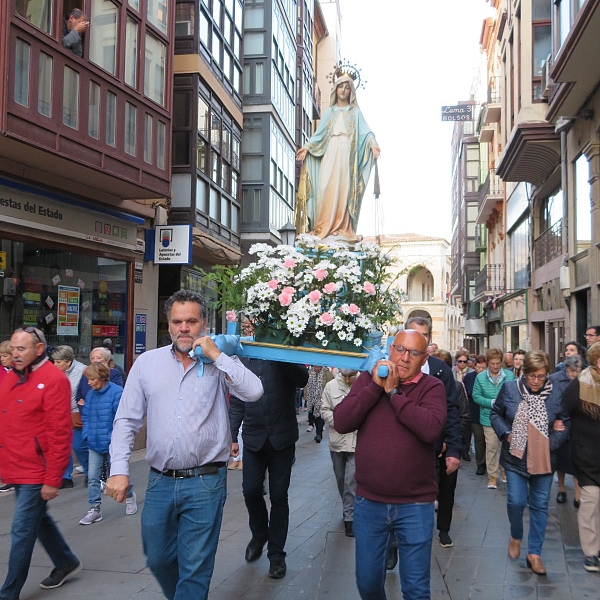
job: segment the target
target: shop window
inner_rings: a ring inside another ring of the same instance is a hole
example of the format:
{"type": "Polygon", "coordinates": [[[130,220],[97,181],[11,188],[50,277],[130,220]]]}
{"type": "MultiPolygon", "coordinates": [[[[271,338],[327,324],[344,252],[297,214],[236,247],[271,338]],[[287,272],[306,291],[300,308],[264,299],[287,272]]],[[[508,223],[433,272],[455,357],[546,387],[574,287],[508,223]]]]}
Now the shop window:
{"type": "Polygon", "coordinates": [[[15,49],[15,77],[14,98],[15,102],[27,107],[29,106],[29,84],[31,49],[30,45],[20,39],[17,39],[15,49]]]}
{"type": "Polygon", "coordinates": [[[53,0],[17,0],[16,5],[17,13],[36,27],[47,33],[51,33],[52,25],[52,12],[53,0]]]}
{"type": "Polygon", "coordinates": [[[128,16],[127,18],[125,46],[125,83],[134,88],[137,88],[137,72],[138,50],[138,22],[128,16]]]}
{"type": "Polygon", "coordinates": [[[106,144],[111,146],[116,147],[116,122],[117,100],[117,95],[109,91],[108,90],[106,97],[107,106],[106,109],[106,127],[105,136],[106,144]]]}
{"type": "Polygon", "coordinates": [[[97,0],[92,3],[91,19],[89,31],[90,39],[90,60],[114,76],[116,73],[117,38],[118,22],[117,6],[108,0],[101,1],[97,0]]]}
{"type": "Polygon", "coordinates": [[[53,60],[51,56],[43,52],[40,52],[39,57],[38,88],[38,112],[44,116],[51,117],[52,107],[52,82],[53,60]]]}
{"type": "Polygon", "coordinates": [[[147,5],[147,16],[148,22],[155,26],[163,35],[167,35],[168,29],[168,9],[167,0],[148,0],[147,5]]]}
{"type": "Polygon", "coordinates": [[[166,53],[166,45],[150,35],[146,35],[145,58],[144,87],[144,95],[164,107],[165,83],[166,53]]]}
{"type": "Polygon", "coordinates": [[[127,332],[128,280],[126,262],[98,257],[77,252],[69,252],[44,247],[40,245],[0,239],[0,247],[6,258],[6,268],[4,272],[3,296],[0,302],[0,340],[8,340],[17,325],[36,326],[44,332],[49,346],[68,345],[72,347],[77,359],[88,364],[91,349],[102,344],[106,338],[110,338],[115,351],[115,361],[121,366],[125,366],[125,350],[128,346],[127,332]]]}
{"type": "Polygon", "coordinates": [[[79,73],[65,65],[64,70],[63,97],[63,124],[74,129],[78,129],[78,113],[79,91],[79,73]]]}
{"type": "Polygon", "coordinates": [[[137,108],[132,104],[126,101],[125,112],[125,120],[124,143],[124,149],[126,153],[132,156],[136,156],[136,130],[137,108]]]}
{"type": "Polygon", "coordinates": [[[166,125],[163,121],[158,121],[157,128],[157,166],[161,169],[165,170],[165,154],[166,132],[166,125]]]}
{"type": "Polygon", "coordinates": [[[152,145],[153,123],[153,117],[147,113],[145,116],[144,145],[144,161],[151,164],[152,162],[152,145]]]}
{"type": "Polygon", "coordinates": [[[99,129],[100,109],[100,85],[90,80],[89,91],[88,127],[88,135],[93,138],[99,139],[100,133],[99,129]]]}

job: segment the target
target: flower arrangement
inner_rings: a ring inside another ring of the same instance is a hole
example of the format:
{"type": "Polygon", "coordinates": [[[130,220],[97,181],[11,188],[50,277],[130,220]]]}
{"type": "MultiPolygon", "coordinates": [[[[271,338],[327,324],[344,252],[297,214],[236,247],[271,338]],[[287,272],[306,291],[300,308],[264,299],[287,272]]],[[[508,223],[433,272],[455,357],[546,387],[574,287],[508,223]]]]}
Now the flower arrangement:
{"type": "Polygon", "coordinates": [[[296,239],[296,246],[254,244],[249,251],[257,260],[235,273],[231,272],[230,284],[224,292],[228,296],[229,306],[223,296],[222,306],[227,310],[227,320],[237,320],[236,308],[255,324],[256,336],[281,335],[284,343],[290,345],[306,343],[325,348],[360,352],[371,332],[383,329],[386,324],[398,322],[401,315],[401,292],[392,287],[393,276],[389,269],[393,261],[378,245],[360,242],[349,246],[347,242],[335,242],[325,245],[316,237],[304,233],[296,239]],[[232,290],[237,290],[237,300],[232,302],[232,290]]]}

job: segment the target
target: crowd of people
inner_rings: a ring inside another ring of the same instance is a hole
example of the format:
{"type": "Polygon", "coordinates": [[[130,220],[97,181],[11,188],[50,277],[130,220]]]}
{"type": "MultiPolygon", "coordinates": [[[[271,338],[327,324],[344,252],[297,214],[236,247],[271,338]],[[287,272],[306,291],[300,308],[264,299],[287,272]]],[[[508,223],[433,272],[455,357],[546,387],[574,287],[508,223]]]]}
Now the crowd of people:
{"type": "Polygon", "coordinates": [[[27,577],[35,540],[39,539],[55,567],[40,587],[54,589],[82,570],[81,560],[73,553],[48,512],[47,505],[62,489],[72,487],[73,453],[77,457],[88,487],[89,510],[79,522],[86,526],[101,521],[102,472],[105,464],[110,471],[105,494],[124,504],[127,516],[138,510],[128,471],[135,434],[147,423],[146,461],[150,468],[141,522],[143,550],[166,599],[208,598],[226,496],[227,461],[238,459],[251,534],[244,556],[249,563],[260,559],[266,546],[271,579],[286,577],[286,544],[289,522],[288,493],[299,433],[298,414],[304,400],[315,442],[320,444],[327,429],[332,467],[342,506],[344,533],[355,540],[356,582],[362,599],[385,599],[385,573],[398,565],[405,600],[430,599],[430,558],[434,532],[437,528],[440,547],[452,547],[450,532],[460,461],[470,461],[473,447],[477,475],[486,476],[490,491],[506,484],[508,521],[507,554],[514,561],[522,555],[525,508],[530,512],[525,562],[535,575],[546,575],[542,556],[553,476],[558,476],[558,504],[567,502],[565,475],[572,475],[584,569],[600,572],[600,459],[596,448],[600,432],[600,326],[587,328],[587,349],[576,342],[566,344],[565,359],[552,374],[548,355],[540,350],[506,352],[493,348],[478,356],[463,348],[453,355],[431,343],[431,322],[419,317],[410,319],[393,339],[384,358],[369,364],[363,372],[227,356],[205,332],[208,311],[203,297],[195,292],[177,291],[165,304],[172,344],[141,354],[128,376],[115,367],[109,347],[93,349],[88,367],[78,361],[69,345],[48,349],[43,332],[35,327],[21,327],[0,348],[0,474],[6,490],[16,491],[7,577],[0,591],[0,600],[17,599],[27,577]]]}

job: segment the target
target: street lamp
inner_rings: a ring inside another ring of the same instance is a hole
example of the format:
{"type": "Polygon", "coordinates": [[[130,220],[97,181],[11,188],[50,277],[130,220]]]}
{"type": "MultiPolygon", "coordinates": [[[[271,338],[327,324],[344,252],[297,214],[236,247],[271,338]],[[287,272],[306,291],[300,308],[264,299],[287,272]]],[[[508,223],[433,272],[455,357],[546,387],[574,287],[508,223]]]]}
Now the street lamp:
{"type": "Polygon", "coordinates": [[[283,245],[293,246],[295,240],[297,228],[293,226],[289,220],[281,229],[277,230],[280,234],[281,240],[283,245]]]}

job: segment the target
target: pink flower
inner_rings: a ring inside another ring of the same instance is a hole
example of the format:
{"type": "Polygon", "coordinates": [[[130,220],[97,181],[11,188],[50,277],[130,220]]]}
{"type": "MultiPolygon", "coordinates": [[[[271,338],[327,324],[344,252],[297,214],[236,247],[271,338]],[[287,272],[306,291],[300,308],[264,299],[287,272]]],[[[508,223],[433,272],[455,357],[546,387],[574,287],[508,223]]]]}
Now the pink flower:
{"type": "Polygon", "coordinates": [[[373,295],[377,292],[375,286],[371,283],[367,281],[368,282],[365,282],[363,286],[363,290],[368,294],[373,295]]]}
{"type": "Polygon", "coordinates": [[[315,276],[319,282],[323,280],[327,277],[328,273],[328,271],[324,269],[317,269],[315,272],[315,276]]]}
{"type": "Polygon", "coordinates": [[[292,287],[288,286],[288,287],[283,288],[282,293],[290,295],[293,295],[296,291],[294,287],[292,287]]]}
{"type": "Polygon", "coordinates": [[[280,301],[281,306],[288,306],[291,304],[292,300],[292,295],[283,293],[281,293],[278,297],[279,303],[280,301]]]}
{"type": "Polygon", "coordinates": [[[337,284],[335,283],[329,283],[325,285],[323,289],[325,293],[330,294],[335,293],[337,290],[337,284]]]}
{"type": "Polygon", "coordinates": [[[315,304],[318,303],[322,296],[322,295],[318,290],[314,290],[308,294],[308,297],[311,302],[315,304]]]}
{"type": "Polygon", "coordinates": [[[286,259],[283,264],[284,264],[284,267],[289,268],[293,268],[296,266],[296,262],[292,259],[286,259]]]}
{"type": "Polygon", "coordinates": [[[229,310],[227,311],[226,312],[226,320],[229,322],[233,322],[237,321],[237,316],[234,310],[229,310]]]}
{"type": "Polygon", "coordinates": [[[360,308],[356,305],[352,303],[352,304],[349,305],[348,309],[351,315],[356,315],[360,313],[360,308]]]}
{"type": "Polygon", "coordinates": [[[278,281],[274,279],[272,279],[267,284],[269,288],[273,290],[277,289],[278,285],[278,281]]]}
{"type": "Polygon", "coordinates": [[[327,312],[320,315],[319,319],[323,324],[327,326],[332,325],[334,321],[334,316],[327,312]]]}

